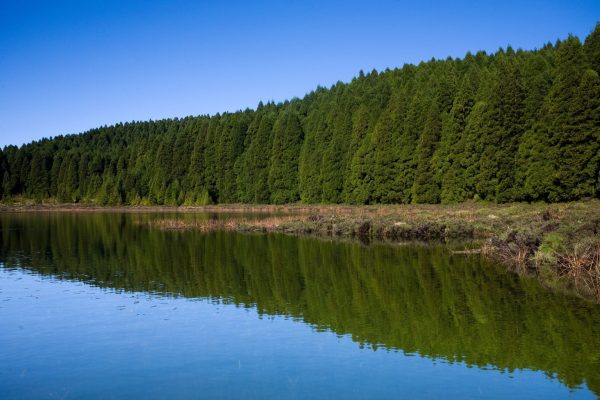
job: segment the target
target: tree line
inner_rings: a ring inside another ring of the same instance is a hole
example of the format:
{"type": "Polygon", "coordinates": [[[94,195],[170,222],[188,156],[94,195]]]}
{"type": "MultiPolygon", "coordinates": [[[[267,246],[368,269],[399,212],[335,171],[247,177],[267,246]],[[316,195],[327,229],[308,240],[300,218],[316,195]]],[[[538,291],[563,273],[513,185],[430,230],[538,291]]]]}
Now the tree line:
{"type": "Polygon", "coordinates": [[[238,112],[141,122],[122,123],[90,130],[84,133],[39,140],[19,147],[9,145],[0,150],[0,197],[116,205],[129,204],[201,205],[211,203],[340,203],[363,204],[390,203],[451,203],[474,199],[498,202],[523,201],[566,201],[600,196],[600,22],[583,43],[574,35],[529,52],[508,47],[491,54],[481,51],[458,59],[432,60],[391,70],[362,72],[349,83],[339,82],[329,88],[319,87],[302,98],[278,103],[271,102],[238,112]]]}

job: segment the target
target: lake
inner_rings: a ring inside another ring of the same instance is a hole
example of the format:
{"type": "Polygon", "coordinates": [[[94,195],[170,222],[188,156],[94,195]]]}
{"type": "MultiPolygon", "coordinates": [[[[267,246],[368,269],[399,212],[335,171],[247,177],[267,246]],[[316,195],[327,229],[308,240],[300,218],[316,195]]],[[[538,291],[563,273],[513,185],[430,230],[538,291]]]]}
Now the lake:
{"type": "Polygon", "coordinates": [[[146,222],[167,216],[199,220],[214,217],[206,214],[113,213],[0,213],[0,399],[137,398],[278,399],[495,398],[596,398],[600,392],[600,306],[583,300],[544,289],[536,280],[521,278],[475,256],[453,254],[443,245],[407,245],[373,244],[271,234],[208,233],[159,230],[146,222]]]}

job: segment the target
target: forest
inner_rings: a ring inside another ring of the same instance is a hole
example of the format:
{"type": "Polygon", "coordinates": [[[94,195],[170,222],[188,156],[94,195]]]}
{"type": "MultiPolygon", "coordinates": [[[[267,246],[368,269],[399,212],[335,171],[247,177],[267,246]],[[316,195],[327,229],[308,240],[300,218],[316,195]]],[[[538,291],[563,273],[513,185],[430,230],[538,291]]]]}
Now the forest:
{"type": "Polygon", "coordinates": [[[385,71],[361,72],[348,83],[339,82],[329,88],[319,87],[303,97],[279,103],[259,103],[256,109],[154,121],[120,123],[93,129],[80,134],[58,136],[0,150],[0,197],[4,202],[30,198],[36,201],[109,205],[204,205],[212,203],[333,203],[366,204],[446,203],[480,200],[502,203],[517,201],[561,202],[600,196],[600,22],[583,43],[575,35],[530,51],[508,47],[491,54],[484,52],[468,53],[461,59],[432,60],[385,71]]]}

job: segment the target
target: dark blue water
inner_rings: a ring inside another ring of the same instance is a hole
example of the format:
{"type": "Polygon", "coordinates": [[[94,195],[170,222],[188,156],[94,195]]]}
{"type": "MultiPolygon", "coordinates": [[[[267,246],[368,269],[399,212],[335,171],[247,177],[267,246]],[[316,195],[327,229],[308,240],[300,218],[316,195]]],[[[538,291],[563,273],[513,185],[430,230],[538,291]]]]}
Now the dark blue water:
{"type": "Polygon", "coordinates": [[[547,292],[534,282],[527,282],[479,260],[453,257],[444,248],[375,246],[276,236],[160,232],[134,222],[138,216],[1,216],[0,288],[0,399],[109,398],[225,398],[229,399],[330,398],[594,398],[587,381],[598,382],[598,307],[580,300],[547,292]]]}

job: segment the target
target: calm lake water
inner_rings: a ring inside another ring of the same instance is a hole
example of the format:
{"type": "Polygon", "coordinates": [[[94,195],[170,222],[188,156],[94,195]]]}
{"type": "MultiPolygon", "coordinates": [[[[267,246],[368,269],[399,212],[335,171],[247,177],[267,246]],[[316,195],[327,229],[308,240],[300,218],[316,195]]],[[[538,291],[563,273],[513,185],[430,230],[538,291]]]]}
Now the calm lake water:
{"type": "MultiPolygon", "coordinates": [[[[594,398],[600,393],[600,306],[546,290],[534,281],[520,278],[474,257],[452,255],[443,246],[410,246],[370,245],[277,235],[246,235],[230,233],[164,232],[143,223],[163,216],[156,214],[0,214],[0,399],[138,398],[277,399],[432,398],[509,398],[513,399],[594,398]]],[[[205,215],[184,214],[179,218],[209,218],[205,215]]]]}

